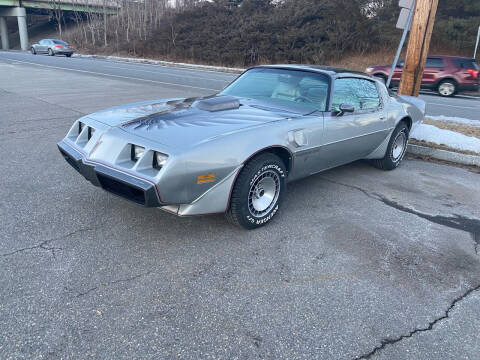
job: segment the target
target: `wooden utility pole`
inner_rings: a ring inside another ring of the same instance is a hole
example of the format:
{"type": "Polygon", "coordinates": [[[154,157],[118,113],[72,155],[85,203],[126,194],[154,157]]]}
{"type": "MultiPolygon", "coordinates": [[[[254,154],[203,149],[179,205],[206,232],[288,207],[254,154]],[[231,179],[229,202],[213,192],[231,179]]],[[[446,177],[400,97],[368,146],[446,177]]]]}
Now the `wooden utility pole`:
{"type": "Polygon", "coordinates": [[[414,12],[406,56],[398,93],[413,96],[418,96],[423,75],[426,59],[429,51],[429,47],[435,19],[438,4],[438,0],[417,0],[414,12]]]}

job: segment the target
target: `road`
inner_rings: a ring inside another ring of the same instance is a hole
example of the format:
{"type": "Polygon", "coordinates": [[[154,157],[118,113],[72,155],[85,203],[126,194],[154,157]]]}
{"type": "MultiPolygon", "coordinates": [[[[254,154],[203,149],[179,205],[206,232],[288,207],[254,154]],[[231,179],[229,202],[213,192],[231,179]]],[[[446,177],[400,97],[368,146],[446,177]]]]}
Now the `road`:
{"type": "MultiPolygon", "coordinates": [[[[67,165],[55,147],[76,118],[107,106],[169,96],[195,96],[209,93],[213,77],[220,88],[230,75],[158,67],[164,75],[146,75],[150,81],[138,80],[131,65],[118,64],[129,69],[118,73],[120,77],[99,74],[109,62],[70,61],[85,67],[85,72],[66,70],[0,59],[0,150],[2,154],[0,198],[0,355],[1,359],[76,359],[80,358],[113,359],[467,359],[478,359],[480,324],[480,205],[479,174],[462,168],[409,159],[393,172],[378,171],[365,162],[358,162],[290,184],[284,208],[269,226],[249,232],[229,226],[222,216],[178,218],[158,210],[138,207],[92,186],[67,165]]],[[[135,69],[151,71],[152,67],[135,65],[135,69]]],[[[67,60],[37,57],[49,62],[67,60]]]]}
{"type": "MultiPolygon", "coordinates": [[[[54,69],[66,69],[80,73],[97,75],[120,79],[136,79],[140,81],[162,85],[182,85],[184,89],[193,89],[204,90],[211,93],[217,92],[230,83],[237,75],[228,73],[168,67],[164,66],[132,63],[98,59],[55,57],[43,56],[20,52],[0,52],[0,59],[6,59],[54,69]]],[[[480,121],[480,98],[475,98],[468,96],[458,96],[454,98],[443,98],[433,94],[424,93],[420,96],[427,104],[427,115],[434,116],[460,117],[480,121]]]]}

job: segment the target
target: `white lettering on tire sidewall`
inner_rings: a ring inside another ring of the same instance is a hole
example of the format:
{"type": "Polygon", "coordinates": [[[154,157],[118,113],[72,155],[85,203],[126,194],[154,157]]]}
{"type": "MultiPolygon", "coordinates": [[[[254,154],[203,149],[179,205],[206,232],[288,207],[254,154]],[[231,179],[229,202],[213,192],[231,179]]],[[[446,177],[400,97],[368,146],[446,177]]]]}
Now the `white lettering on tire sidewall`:
{"type": "MultiPolygon", "coordinates": [[[[249,223],[256,225],[261,225],[265,224],[271,220],[275,216],[279,209],[278,202],[270,213],[263,217],[258,219],[251,216],[252,215],[247,215],[246,218],[249,223]]],[[[269,170],[277,171],[281,178],[286,178],[285,172],[279,165],[275,164],[269,164],[262,167],[255,175],[250,182],[249,186],[252,186],[258,178],[264,171],[269,170]]],[[[279,191],[283,191],[282,187],[279,191]]]]}
{"type": "Polygon", "coordinates": [[[278,172],[281,178],[285,178],[285,173],[283,169],[279,166],[275,164],[271,164],[269,165],[263,166],[255,175],[250,182],[249,186],[252,186],[257,179],[264,171],[269,170],[274,170],[278,172]]]}

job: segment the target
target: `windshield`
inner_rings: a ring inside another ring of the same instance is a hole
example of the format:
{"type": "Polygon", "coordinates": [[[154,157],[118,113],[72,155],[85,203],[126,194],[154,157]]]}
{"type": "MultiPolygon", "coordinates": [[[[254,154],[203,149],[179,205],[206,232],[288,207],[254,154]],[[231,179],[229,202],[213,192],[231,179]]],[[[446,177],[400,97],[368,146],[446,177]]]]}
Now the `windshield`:
{"type": "Polygon", "coordinates": [[[246,72],[224,90],[220,94],[252,99],[268,101],[271,106],[277,105],[283,107],[287,106],[302,111],[325,111],[327,102],[329,78],[325,75],[311,72],[270,68],[255,68],[246,72]]]}

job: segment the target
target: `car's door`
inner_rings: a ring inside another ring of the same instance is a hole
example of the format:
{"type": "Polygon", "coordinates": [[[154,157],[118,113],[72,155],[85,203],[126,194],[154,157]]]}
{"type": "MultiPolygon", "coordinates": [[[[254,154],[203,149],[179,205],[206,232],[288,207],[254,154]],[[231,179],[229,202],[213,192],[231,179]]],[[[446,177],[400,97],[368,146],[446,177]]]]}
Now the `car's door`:
{"type": "Polygon", "coordinates": [[[49,50],[48,49],[49,40],[44,40],[46,39],[42,40],[41,40],[39,44],[40,46],[40,52],[45,53],[49,50]]]}
{"type": "Polygon", "coordinates": [[[49,49],[53,47],[54,47],[55,44],[54,43],[52,40],[47,40],[46,48],[45,50],[48,54],[49,49]]]}
{"type": "Polygon", "coordinates": [[[423,75],[422,82],[423,85],[434,85],[437,80],[439,74],[444,71],[445,66],[443,58],[431,57],[427,57],[426,63],[423,75]]]}
{"type": "Polygon", "coordinates": [[[325,124],[324,144],[321,154],[323,163],[329,168],[364,158],[379,146],[385,138],[389,130],[382,97],[379,93],[376,82],[363,78],[345,77],[336,79],[334,83],[331,112],[326,113],[324,120],[325,124]],[[352,113],[339,114],[339,109],[341,104],[353,105],[354,109],[352,113]]]}
{"type": "Polygon", "coordinates": [[[37,53],[41,53],[43,52],[44,40],[41,40],[36,44],[35,49],[37,53]]]}

